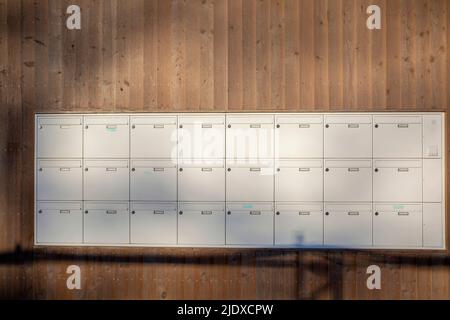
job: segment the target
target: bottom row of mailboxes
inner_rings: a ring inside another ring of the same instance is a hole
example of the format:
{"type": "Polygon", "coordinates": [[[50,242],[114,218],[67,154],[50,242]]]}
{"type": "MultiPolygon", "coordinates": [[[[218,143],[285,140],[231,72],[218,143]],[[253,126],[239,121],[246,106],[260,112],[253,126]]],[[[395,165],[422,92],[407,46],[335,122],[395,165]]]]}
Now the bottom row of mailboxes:
{"type": "Polygon", "coordinates": [[[388,247],[441,247],[443,241],[441,203],[407,204],[383,204],[303,203],[299,204],[285,203],[193,203],[63,202],[37,202],[36,242],[44,244],[118,244],[154,245],[221,246],[227,245],[246,246],[308,246],[365,247],[369,246],[388,247]]]}

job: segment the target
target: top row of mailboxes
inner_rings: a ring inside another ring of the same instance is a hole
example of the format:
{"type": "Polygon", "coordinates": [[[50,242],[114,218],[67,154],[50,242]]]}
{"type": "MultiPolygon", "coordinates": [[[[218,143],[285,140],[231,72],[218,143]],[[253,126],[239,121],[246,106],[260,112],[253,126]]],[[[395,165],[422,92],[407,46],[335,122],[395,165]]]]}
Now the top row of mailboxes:
{"type": "Polygon", "coordinates": [[[442,154],[442,141],[443,119],[442,114],[415,114],[389,115],[385,114],[333,115],[203,115],[168,115],[85,115],[38,115],[36,119],[37,133],[37,158],[152,158],[209,159],[226,158],[231,159],[314,158],[440,158],[442,154]]]}

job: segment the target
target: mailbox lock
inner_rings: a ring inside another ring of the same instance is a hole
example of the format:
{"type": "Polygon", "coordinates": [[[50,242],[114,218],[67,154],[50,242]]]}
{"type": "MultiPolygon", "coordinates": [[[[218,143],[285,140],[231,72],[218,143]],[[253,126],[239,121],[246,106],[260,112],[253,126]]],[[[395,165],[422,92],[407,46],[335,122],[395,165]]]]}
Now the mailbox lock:
{"type": "Polygon", "coordinates": [[[329,172],[330,169],[328,168],[327,167],[325,171],[328,172],[329,172]]]}
{"type": "Polygon", "coordinates": [[[278,128],[282,127],[278,124],[277,127],[278,128]]]}
{"type": "Polygon", "coordinates": [[[324,127],[329,128],[329,124],[325,124],[327,125],[324,127]]]}
{"type": "Polygon", "coordinates": [[[134,215],[136,213],[133,209],[132,214],[134,215]]]}
{"type": "Polygon", "coordinates": [[[180,210],[179,215],[182,215],[183,213],[183,211],[181,211],[180,210]]]}
{"type": "Polygon", "coordinates": [[[85,214],[88,214],[88,210],[87,211],[86,209],[85,214]]]}
{"type": "Polygon", "coordinates": [[[86,124],[85,129],[88,129],[90,127],[87,125],[86,124]]]}
{"type": "Polygon", "coordinates": [[[379,127],[378,124],[375,124],[375,128],[378,128],[379,127]]]}
{"type": "Polygon", "coordinates": [[[230,123],[228,126],[228,128],[231,128],[232,127],[230,123]]]}
{"type": "Polygon", "coordinates": [[[228,168],[227,171],[230,172],[231,172],[231,168],[228,168]]]}
{"type": "Polygon", "coordinates": [[[280,215],[280,212],[276,212],[276,215],[280,215]]]}
{"type": "Polygon", "coordinates": [[[326,212],[325,215],[328,216],[329,216],[329,212],[326,212]]]}
{"type": "Polygon", "coordinates": [[[39,168],[39,171],[43,171],[43,169],[41,168],[39,168]]]}
{"type": "Polygon", "coordinates": [[[135,171],[137,170],[134,168],[132,168],[133,173],[135,171]]]}
{"type": "Polygon", "coordinates": [[[40,213],[42,213],[42,210],[37,211],[40,213]]]}
{"type": "Polygon", "coordinates": [[[88,171],[88,168],[85,168],[85,171],[88,171]]]}
{"type": "Polygon", "coordinates": [[[231,215],[231,211],[228,211],[227,214],[230,215],[231,215]]]}
{"type": "Polygon", "coordinates": [[[134,125],[132,125],[132,129],[135,129],[137,127],[134,125]]]}
{"type": "Polygon", "coordinates": [[[378,168],[375,168],[375,172],[378,172],[378,168]]]}
{"type": "Polygon", "coordinates": [[[180,168],[179,171],[182,172],[183,170],[183,168],[180,168]]]}
{"type": "Polygon", "coordinates": [[[378,216],[380,214],[377,212],[375,212],[375,216],[378,216]]]}

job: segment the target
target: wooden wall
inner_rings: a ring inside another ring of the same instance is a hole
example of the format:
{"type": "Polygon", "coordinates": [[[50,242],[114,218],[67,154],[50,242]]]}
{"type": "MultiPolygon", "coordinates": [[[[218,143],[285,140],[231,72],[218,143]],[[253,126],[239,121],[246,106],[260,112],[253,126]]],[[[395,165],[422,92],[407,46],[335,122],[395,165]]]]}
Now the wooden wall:
{"type": "Polygon", "coordinates": [[[35,112],[214,111],[448,111],[450,96],[449,80],[450,8],[449,0],[188,0],[0,0],[0,298],[79,299],[105,298],[134,299],[214,298],[277,299],[283,298],[342,299],[407,299],[450,298],[449,252],[235,250],[165,249],[33,248],[33,182],[34,134],[33,121],[35,112]],[[68,31],[65,26],[65,10],[69,4],[79,4],[82,9],[82,31],[68,31]],[[377,263],[382,269],[382,291],[369,291],[366,287],[366,267],[377,263]],[[66,290],[66,267],[73,263],[82,268],[82,291],[66,290]],[[382,30],[369,31],[366,27],[366,7],[376,3],[382,8],[382,30]]]}

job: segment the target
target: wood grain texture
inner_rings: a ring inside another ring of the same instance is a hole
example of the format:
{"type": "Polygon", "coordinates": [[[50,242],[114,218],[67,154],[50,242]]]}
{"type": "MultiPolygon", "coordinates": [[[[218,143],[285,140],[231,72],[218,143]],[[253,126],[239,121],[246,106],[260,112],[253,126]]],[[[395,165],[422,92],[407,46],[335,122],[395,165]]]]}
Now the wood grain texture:
{"type": "Polygon", "coordinates": [[[427,299],[450,299],[449,252],[242,250],[207,249],[33,248],[34,116],[35,112],[56,112],[291,111],[448,111],[450,99],[449,73],[450,69],[450,0],[87,0],[77,0],[82,10],[82,30],[70,31],[65,28],[66,8],[73,0],[0,0],[0,257],[0,298],[77,299],[427,299]],[[82,291],[68,291],[65,286],[66,269],[72,263],[82,268],[82,291]],[[369,291],[366,286],[366,268],[373,263],[382,268],[382,291],[369,291]],[[366,9],[369,4],[378,4],[382,10],[382,30],[369,31],[366,27],[366,9]]]}

